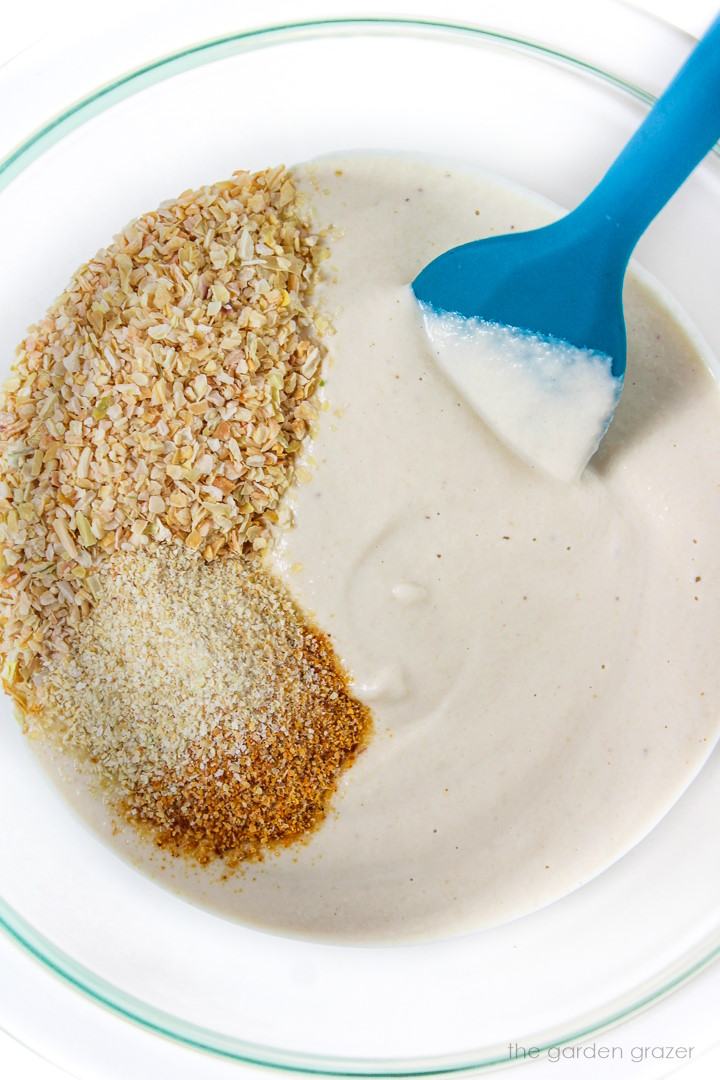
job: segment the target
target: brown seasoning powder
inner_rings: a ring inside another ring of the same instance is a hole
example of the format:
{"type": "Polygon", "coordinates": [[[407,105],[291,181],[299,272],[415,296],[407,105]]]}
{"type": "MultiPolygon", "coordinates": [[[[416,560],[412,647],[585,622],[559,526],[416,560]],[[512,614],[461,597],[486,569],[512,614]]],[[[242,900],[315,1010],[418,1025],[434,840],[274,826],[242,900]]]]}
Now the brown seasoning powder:
{"type": "Polygon", "coordinates": [[[29,728],[47,733],[86,765],[90,763],[107,794],[129,821],[147,828],[158,845],[205,862],[217,856],[229,856],[229,863],[260,854],[263,847],[293,841],[322,821],[341,771],[367,742],[372,726],[369,710],[349,694],[348,681],[326,636],[306,621],[281,583],[254,558],[226,557],[208,564],[173,542],[149,551],[119,554],[108,560],[102,574],[103,596],[72,639],[69,655],[47,663],[43,681],[27,718],[29,728]]]}

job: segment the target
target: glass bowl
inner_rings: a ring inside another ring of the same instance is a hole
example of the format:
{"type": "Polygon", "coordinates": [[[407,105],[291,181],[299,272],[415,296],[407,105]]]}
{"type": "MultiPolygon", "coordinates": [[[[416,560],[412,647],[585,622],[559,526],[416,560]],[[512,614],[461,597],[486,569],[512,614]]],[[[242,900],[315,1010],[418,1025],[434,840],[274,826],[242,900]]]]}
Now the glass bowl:
{"type": "MultiPolygon", "coordinates": [[[[67,982],[123,1016],[181,1043],[230,1058],[304,1071],[366,1075],[426,1074],[508,1064],[511,1044],[541,1049],[581,1039],[643,1007],[691,976],[720,951],[720,876],[715,825],[720,807],[718,751],[661,823],[632,851],[593,881],[544,909],[503,926],[454,940],[384,948],[327,945],[258,932],[193,906],[122,861],[93,834],[47,781],[4,700],[0,737],[0,920],[11,937],[67,982]]],[[[568,207],[580,200],[639,123],[657,86],[669,77],[688,44],[670,29],[608,4],[614,41],[640,41],[627,83],[627,50],[617,55],[590,34],[572,54],[572,31],[545,24],[542,45],[510,30],[400,18],[334,19],[231,33],[147,63],[84,97],[25,140],[0,166],[1,287],[6,309],[0,330],[6,366],[25,328],[61,289],[73,269],[132,217],[182,189],[228,175],[236,168],[305,160],[334,151],[369,148],[432,154],[490,170],[568,207]],[[665,63],[641,70],[646,54],[665,63]]],[[[720,353],[720,320],[716,300],[720,269],[720,159],[712,154],[658,219],[638,249],[637,258],[683,306],[711,353],[720,353]]],[[[128,29],[117,30],[129,62],[141,60],[128,29]]]]}

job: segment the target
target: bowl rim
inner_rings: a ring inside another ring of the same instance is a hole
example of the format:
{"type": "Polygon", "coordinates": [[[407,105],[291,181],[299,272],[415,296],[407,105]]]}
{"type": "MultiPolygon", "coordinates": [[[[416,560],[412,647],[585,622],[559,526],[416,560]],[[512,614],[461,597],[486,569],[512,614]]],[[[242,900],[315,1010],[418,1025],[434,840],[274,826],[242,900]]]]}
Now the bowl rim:
{"type": "MultiPolygon", "coordinates": [[[[462,22],[400,16],[378,15],[303,19],[226,33],[173,51],[107,81],[60,111],[26,137],[0,160],[0,193],[32,163],[74,129],[140,90],[221,58],[310,38],[341,37],[359,33],[375,36],[410,35],[418,37],[471,40],[517,50],[578,71],[626,93],[643,105],[651,108],[656,99],[652,94],[591,62],[519,35],[462,22]]],[[[183,1046],[242,1063],[309,1075],[371,1077],[388,1076],[437,1076],[508,1065],[508,1056],[493,1052],[478,1061],[478,1051],[456,1057],[406,1061],[340,1058],[280,1050],[228,1036],[177,1018],[117,988],[76,961],[39,933],[0,896],[0,928],[18,945],[62,981],[120,1017],[183,1046]]],[[[651,990],[646,982],[592,1014],[575,1020],[570,1031],[545,1033],[537,1039],[523,1035],[525,1042],[542,1052],[593,1036],[655,1004],[720,957],[720,942],[714,933],[687,955],[680,971],[677,962],[653,977],[651,990]]],[[[720,158],[720,142],[710,153],[720,158]]]]}
{"type": "MultiPolygon", "coordinates": [[[[140,89],[217,59],[216,53],[224,47],[236,47],[233,51],[248,51],[311,34],[315,31],[342,36],[361,30],[385,35],[410,31],[418,35],[429,32],[472,37],[524,50],[578,69],[630,94],[642,103],[651,107],[656,99],[652,94],[588,61],[513,34],[455,21],[389,16],[354,16],[312,19],[281,23],[222,35],[176,50],[135,68],[97,87],[56,114],[9,151],[0,162],[0,192],[34,160],[75,128],[140,89]]],[[[720,156],[720,143],[713,151],[720,156]]]]}

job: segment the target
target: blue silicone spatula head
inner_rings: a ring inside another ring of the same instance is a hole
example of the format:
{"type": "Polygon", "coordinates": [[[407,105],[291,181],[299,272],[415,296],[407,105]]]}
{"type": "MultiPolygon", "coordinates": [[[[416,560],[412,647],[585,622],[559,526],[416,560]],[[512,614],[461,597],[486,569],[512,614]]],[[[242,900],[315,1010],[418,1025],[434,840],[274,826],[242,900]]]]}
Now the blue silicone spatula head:
{"type": "Polygon", "coordinates": [[[475,241],[445,252],[426,267],[412,283],[441,366],[501,438],[532,463],[566,481],[579,476],[609,425],[622,388],[626,363],[626,340],[622,301],[623,278],[633,248],[648,225],[720,137],[720,18],[716,20],[600,183],[576,210],[548,227],[475,241]],[[595,411],[582,405],[592,398],[591,384],[582,381],[588,371],[598,386],[595,411]],[[475,371],[471,361],[473,340],[480,345],[475,371]],[[496,328],[513,328],[512,335],[495,334],[496,328]]]}

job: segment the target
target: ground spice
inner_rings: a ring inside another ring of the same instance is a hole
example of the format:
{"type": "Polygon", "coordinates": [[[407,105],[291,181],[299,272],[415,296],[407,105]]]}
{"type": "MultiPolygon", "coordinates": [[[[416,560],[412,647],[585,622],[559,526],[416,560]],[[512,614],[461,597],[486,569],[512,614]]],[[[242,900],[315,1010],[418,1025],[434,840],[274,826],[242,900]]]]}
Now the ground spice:
{"type": "Polygon", "coordinates": [[[340,773],[369,739],[372,723],[368,709],[354,698],[328,637],[308,622],[278,579],[255,558],[230,556],[208,563],[174,542],[145,551],[117,554],[108,559],[102,571],[102,596],[72,639],[68,655],[48,662],[26,717],[30,728],[49,735],[94,771],[106,794],[128,820],[148,829],[158,845],[205,862],[226,855],[231,862],[258,855],[265,847],[294,840],[323,820],[340,773]]]}

